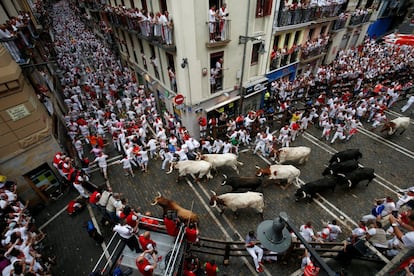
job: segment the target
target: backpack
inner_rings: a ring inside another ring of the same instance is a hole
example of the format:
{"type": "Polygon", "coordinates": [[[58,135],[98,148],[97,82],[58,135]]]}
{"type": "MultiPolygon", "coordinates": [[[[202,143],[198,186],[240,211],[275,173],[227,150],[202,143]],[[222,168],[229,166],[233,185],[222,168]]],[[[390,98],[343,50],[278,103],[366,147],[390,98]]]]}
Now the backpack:
{"type": "Polygon", "coordinates": [[[87,231],[90,235],[91,234],[96,231],[96,229],[92,221],[93,220],[88,220],[87,225],[87,231]]]}

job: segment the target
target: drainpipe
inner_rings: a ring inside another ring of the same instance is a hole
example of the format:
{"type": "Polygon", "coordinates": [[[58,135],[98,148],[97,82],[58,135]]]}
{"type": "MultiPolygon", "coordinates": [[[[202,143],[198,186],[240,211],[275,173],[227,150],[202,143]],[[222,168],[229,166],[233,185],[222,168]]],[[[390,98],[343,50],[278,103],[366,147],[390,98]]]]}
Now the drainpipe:
{"type": "MultiPolygon", "coordinates": [[[[243,104],[243,84],[244,72],[246,55],[247,47],[247,43],[248,42],[244,43],[243,54],[242,61],[242,65],[240,78],[239,95],[240,95],[239,108],[238,115],[242,114],[243,104]]],[[[249,26],[250,8],[251,4],[251,0],[248,0],[247,10],[246,23],[245,36],[248,37],[249,26]]]]}

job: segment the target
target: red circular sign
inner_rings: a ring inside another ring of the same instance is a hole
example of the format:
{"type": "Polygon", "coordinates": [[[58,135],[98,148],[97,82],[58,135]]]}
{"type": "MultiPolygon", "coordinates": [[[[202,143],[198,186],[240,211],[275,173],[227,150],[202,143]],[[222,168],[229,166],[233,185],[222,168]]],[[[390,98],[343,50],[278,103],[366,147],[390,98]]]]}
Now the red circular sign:
{"type": "Polygon", "coordinates": [[[177,94],[174,98],[174,100],[175,104],[179,105],[184,103],[184,96],[181,94],[177,94]]]}

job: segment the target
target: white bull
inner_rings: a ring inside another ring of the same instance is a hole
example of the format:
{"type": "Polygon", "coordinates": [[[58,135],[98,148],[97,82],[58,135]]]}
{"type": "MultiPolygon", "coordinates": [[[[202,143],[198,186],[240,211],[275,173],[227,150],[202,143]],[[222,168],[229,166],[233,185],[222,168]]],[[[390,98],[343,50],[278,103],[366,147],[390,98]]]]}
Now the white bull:
{"type": "Polygon", "coordinates": [[[217,196],[215,192],[211,190],[212,194],[210,201],[210,205],[213,207],[217,206],[221,209],[220,215],[225,211],[225,207],[231,209],[236,216],[236,211],[239,209],[248,208],[252,208],[257,210],[263,220],[264,202],[263,193],[253,192],[249,191],[244,193],[228,193],[217,196]]]}
{"type": "Polygon", "coordinates": [[[381,131],[381,132],[386,131],[387,131],[388,135],[392,135],[397,132],[397,130],[401,129],[400,135],[407,129],[410,123],[410,118],[408,117],[399,117],[385,123],[381,131]]]}
{"type": "Polygon", "coordinates": [[[197,159],[206,161],[212,164],[213,169],[215,169],[215,170],[220,167],[224,167],[225,166],[230,167],[235,170],[237,174],[239,174],[238,165],[243,165],[243,163],[238,161],[237,159],[237,155],[230,153],[225,153],[223,154],[208,154],[198,155],[197,159]]]}
{"type": "Polygon", "coordinates": [[[294,162],[300,164],[302,164],[308,161],[311,150],[309,147],[301,146],[297,147],[283,147],[276,151],[276,159],[280,165],[288,161],[294,162]]]}
{"type": "MultiPolygon", "coordinates": [[[[211,163],[205,161],[183,160],[184,161],[179,161],[171,166],[179,171],[179,175],[177,179],[177,183],[178,182],[180,178],[189,174],[198,182],[204,175],[208,178],[206,179],[212,179],[213,177],[210,172],[212,168],[212,167],[211,163]]],[[[171,173],[172,170],[171,170],[167,173],[171,173]]]]}
{"type": "Polygon", "coordinates": [[[295,167],[296,166],[290,165],[272,165],[264,169],[263,167],[263,169],[257,166],[256,167],[257,170],[255,175],[259,177],[263,175],[269,176],[270,181],[271,180],[287,180],[287,185],[292,183],[294,179],[295,181],[296,179],[296,183],[298,186],[298,179],[300,175],[300,170],[295,167]]]}

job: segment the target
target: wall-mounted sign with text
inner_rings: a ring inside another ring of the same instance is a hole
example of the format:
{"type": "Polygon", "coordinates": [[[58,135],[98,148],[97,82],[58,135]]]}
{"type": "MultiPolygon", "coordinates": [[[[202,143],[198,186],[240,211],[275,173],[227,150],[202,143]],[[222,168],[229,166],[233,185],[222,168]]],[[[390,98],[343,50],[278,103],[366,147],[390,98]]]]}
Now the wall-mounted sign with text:
{"type": "Polygon", "coordinates": [[[15,121],[19,120],[30,115],[30,113],[23,103],[19,105],[15,106],[6,110],[12,120],[15,121]]]}

